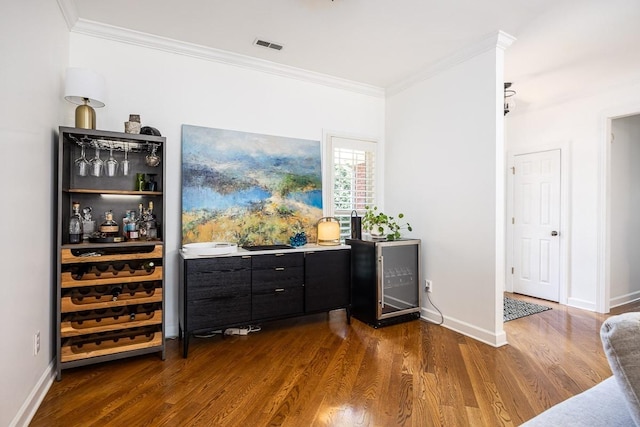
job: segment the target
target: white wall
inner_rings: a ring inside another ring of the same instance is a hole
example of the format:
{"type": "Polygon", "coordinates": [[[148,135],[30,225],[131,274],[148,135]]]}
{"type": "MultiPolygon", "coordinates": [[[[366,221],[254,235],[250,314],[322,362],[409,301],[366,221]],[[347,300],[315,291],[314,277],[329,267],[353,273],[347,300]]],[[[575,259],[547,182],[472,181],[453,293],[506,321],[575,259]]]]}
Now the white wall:
{"type": "MultiPolygon", "coordinates": [[[[97,129],[123,131],[123,122],[127,121],[130,113],[141,114],[141,124],[156,127],[167,139],[167,185],[165,189],[167,211],[166,224],[167,330],[169,335],[178,335],[178,252],[181,236],[180,220],[181,125],[186,124],[308,139],[322,140],[323,128],[334,132],[371,137],[383,143],[384,133],[384,98],[371,96],[196,58],[80,34],[72,33],[70,41],[70,65],[91,67],[105,76],[108,88],[107,106],[97,110],[97,129]]],[[[70,105],[67,112],[66,125],[73,125],[73,110],[70,105]]]]}
{"type": "Polygon", "coordinates": [[[614,117],[640,111],[640,82],[619,83],[619,85],[588,96],[574,98],[564,102],[541,105],[532,105],[524,110],[515,109],[506,119],[506,140],[508,149],[514,151],[542,145],[567,144],[570,148],[571,160],[569,224],[563,224],[571,229],[570,258],[567,288],[568,305],[597,311],[603,283],[606,275],[599,251],[607,245],[599,233],[606,199],[599,193],[601,185],[601,159],[607,154],[603,144],[607,136],[607,117],[614,117]]]}
{"type": "Polygon", "coordinates": [[[611,176],[610,255],[610,295],[612,307],[623,304],[631,300],[640,298],[640,238],[640,115],[612,120],[612,132],[615,140],[611,144],[611,176]]]}
{"type": "Polygon", "coordinates": [[[51,362],[53,358],[52,307],[54,259],[52,252],[54,237],[54,132],[62,117],[64,73],[68,59],[68,30],[56,1],[30,0],[3,7],[0,16],[0,54],[2,61],[0,68],[0,138],[2,151],[0,173],[2,204],[0,211],[2,272],[2,297],[0,301],[0,322],[2,334],[2,349],[0,355],[0,425],[23,425],[28,422],[52,380],[51,362]],[[36,357],[33,353],[34,336],[37,330],[41,335],[41,351],[36,357]]]}
{"type": "MultiPolygon", "coordinates": [[[[444,325],[494,345],[503,345],[502,314],[503,266],[496,275],[496,265],[503,265],[503,256],[496,247],[504,247],[504,237],[499,237],[504,229],[503,188],[504,182],[501,101],[498,97],[502,90],[502,52],[493,48],[387,98],[386,179],[385,213],[391,214],[404,213],[414,230],[408,235],[422,239],[424,278],[433,280],[432,300],[444,315],[444,325]]],[[[440,317],[423,297],[423,315],[436,322],[440,317]]]]}

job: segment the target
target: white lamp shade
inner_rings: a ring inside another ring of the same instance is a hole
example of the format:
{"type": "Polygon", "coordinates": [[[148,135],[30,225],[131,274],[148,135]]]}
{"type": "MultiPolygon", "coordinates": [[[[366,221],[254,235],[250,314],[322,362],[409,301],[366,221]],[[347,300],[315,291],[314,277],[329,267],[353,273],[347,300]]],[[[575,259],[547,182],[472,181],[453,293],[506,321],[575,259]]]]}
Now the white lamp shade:
{"type": "Polygon", "coordinates": [[[70,102],[79,105],[83,105],[85,100],[88,99],[91,106],[97,108],[104,107],[105,91],[105,81],[103,76],[91,70],[83,68],[67,68],[65,82],[65,99],[70,102]]]}

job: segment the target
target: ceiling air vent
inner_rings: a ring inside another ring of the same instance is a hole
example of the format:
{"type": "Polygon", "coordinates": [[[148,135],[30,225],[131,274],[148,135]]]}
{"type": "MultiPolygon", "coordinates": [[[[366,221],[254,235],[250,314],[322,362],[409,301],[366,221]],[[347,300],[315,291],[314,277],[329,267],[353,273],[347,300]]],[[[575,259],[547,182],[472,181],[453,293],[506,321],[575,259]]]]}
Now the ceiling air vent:
{"type": "Polygon", "coordinates": [[[281,44],[276,43],[257,38],[254,41],[254,45],[260,46],[271,49],[278,50],[278,51],[283,49],[283,45],[281,44]]]}

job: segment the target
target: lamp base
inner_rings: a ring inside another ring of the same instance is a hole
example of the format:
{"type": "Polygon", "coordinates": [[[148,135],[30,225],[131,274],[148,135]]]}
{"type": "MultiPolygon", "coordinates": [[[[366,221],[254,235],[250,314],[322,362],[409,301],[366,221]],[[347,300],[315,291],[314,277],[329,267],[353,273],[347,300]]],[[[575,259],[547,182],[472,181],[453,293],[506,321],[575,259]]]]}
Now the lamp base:
{"type": "Polygon", "coordinates": [[[85,129],[96,129],[96,118],[95,111],[90,105],[84,104],[77,107],[75,111],[75,127],[85,129]]]}
{"type": "Polygon", "coordinates": [[[321,246],[336,246],[341,244],[339,239],[335,240],[319,240],[321,239],[317,240],[317,244],[321,246]]]}

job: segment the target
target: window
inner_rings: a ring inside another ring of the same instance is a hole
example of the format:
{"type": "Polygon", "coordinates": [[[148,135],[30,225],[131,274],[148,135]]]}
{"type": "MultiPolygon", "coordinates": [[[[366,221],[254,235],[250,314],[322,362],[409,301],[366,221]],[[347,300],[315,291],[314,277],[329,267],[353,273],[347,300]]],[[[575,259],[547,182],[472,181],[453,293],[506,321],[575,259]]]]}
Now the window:
{"type": "Polygon", "coordinates": [[[336,137],[330,137],[330,163],[333,168],[331,172],[331,186],[332,192],[331,201],[331,215],[337,218],[341,225],[341,239],[350,238],[350,220],[353,209],[357,211],[360,217],[364,214],[366,206],[372,206],[376,204],[376,156],[377,144],[372,141],[359,140],[336,137]]]}

